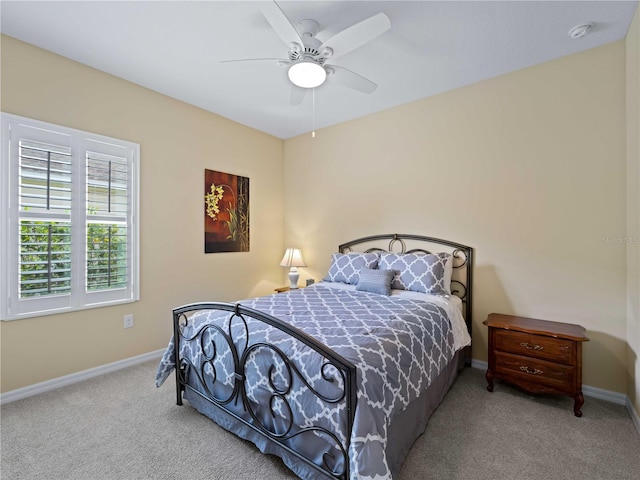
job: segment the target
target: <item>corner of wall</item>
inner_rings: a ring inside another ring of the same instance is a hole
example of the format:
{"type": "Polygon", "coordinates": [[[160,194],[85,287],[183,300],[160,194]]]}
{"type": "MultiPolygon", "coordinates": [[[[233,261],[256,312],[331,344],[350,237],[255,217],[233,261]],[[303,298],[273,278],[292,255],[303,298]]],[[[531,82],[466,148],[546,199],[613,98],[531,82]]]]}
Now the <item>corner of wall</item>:
{"type": "Polygon", "coordinates": [[[636,426],[640,433],[640,420],[637,415],[640,410],[640,8],[637,8],[625,40],[626,58],[626,73],[627,177],[627,229],[626,233],[627,263],[627,325],[629,382],[628,393],[628,408],[636,426]]]}

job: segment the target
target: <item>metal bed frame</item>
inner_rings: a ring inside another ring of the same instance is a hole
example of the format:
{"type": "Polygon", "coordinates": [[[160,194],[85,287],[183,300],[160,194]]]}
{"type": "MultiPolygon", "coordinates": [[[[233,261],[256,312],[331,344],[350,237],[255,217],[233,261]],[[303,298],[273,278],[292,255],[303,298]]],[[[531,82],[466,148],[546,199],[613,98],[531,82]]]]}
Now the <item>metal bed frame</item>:
{"type": "MultiPolygon", "coordinates": [[[[196,303],[173,309],[177,405],[183,405],[183,393],[188,389],[281,449],[315,470],[324,478],[349,479],[349,451],[357,398],[356,368],[352,363],[302,331],[270,315],[238,304],[220,303],[196,303]],[[311,383],[291,359],[275,345],[252,339],[249,319],[268,324],[316,352],[322,358],[319,375],[333,394],[328,395],[311,383]],[[295,425],[288,396],[295,381],[302,382],[318,400],[332,406],[343,406],[340,421],[345,427],[344,436],[319,425],[303,427],[295,425]],[[247,375],[247,361],[252,352],[269,350],[279,365],[272,364],[269,369],[269,403],[261,407],[270,409],[271,416],[276,416],[275,409],[286,412],[283,426],[267,425],[261,419],[246,392],[252,379],[247,375]],[[189,338],[184,338],[184,330],[190,321],[190,314],[199,310],[215,310],[228,312],[225,328],[217,324],[203,326],[189,338]],[[322,462],[318,462],[292,447],[292,440],[304,438],[305,435],[322,436],[330,446],[322,456],[322,462]],[[182,339],[189,341],[196,340],[204,353],[201,365],[194,365],[180,356],[180,343],[182,339]],[[217,378],[225,371],[217,371],[213,363],[221,348],[229,349],[233,359],[233,371],[224,379],[217,378]],[[223,395],[211,388],[218,381],[233,385],[223,395]],[[285,373],[286,382],[282,385],[272,380],[275,370],[285,373]]],[[[471,334],[473,249],[462,244],[431,237],[403,234],[384,234],[360,238],[340,245],[339,252],[347,253],[360,246],[363,252],[431,253],[423,248],[407,248],[407,244],[417,242],[449,247],[454,258],[454,270],[462,273],[452,277],[452,293],[463,300],[466,323],[471,334]],[[387,250],[377,246],[363,247],[381,241],[389,241],[387,250]]],[[[470,362],[470,356],[465,352],[465,358],[470,362]]]]}

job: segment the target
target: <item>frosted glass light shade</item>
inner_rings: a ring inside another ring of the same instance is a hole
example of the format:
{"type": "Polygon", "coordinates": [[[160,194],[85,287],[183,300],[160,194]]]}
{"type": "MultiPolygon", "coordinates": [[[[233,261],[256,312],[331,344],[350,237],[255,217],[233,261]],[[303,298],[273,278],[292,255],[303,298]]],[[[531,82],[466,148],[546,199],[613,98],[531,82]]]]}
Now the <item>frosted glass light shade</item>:
{"type": "Polygon", "coordinates": [[[289,69],[288,74],[289,78],[293,84],[303,88],[313,88],[319,86],[325,81],[327,74],[324,68],[319,64],[309,60],[303,60],[293,64],[289,69]]]}

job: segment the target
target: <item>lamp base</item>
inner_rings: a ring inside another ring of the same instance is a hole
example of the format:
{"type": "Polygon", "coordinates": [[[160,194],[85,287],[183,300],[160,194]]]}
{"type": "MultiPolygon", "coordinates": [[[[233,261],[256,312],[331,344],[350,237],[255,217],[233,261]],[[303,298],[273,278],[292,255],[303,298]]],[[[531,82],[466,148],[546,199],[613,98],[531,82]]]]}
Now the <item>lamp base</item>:
{"type": "Polygon", "coordinates": [[[297,268],[293,267],[290,270],[289,275],[290,285],[289,289],[297,289],[298,287],[299,273],[297,272],[297,268]]]}

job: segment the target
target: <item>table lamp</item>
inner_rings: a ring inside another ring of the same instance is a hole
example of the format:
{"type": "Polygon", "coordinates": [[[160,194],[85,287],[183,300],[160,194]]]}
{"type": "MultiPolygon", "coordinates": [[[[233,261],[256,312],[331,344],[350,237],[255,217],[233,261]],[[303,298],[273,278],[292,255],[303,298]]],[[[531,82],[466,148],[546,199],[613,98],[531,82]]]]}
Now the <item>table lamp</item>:
{"type": "Polygon", "coordinates": [[[290,267],[289,274],[290,285],[290,289],[297,289],[298,287],[297,282],[298,284],[299,275],[297,267],[307,267],[303,260],[300,249],[296,248],[287,248],[283,257],[280,263],[280,266],[285,267],[290,267]]]}

